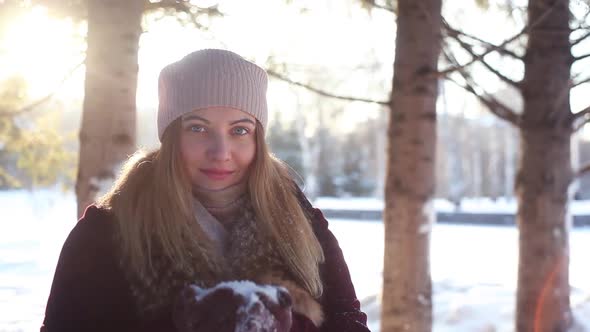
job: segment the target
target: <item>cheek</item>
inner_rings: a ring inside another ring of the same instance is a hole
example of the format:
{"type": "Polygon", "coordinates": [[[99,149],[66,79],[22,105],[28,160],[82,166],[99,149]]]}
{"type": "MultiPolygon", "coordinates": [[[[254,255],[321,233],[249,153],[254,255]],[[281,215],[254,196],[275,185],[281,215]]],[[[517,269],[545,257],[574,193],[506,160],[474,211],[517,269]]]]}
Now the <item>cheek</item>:
{"type": "Polygon", "coordinates": [[[201,158],[200,155],[202,153],[199,149],[199,144],[195,144],[194,141],[190,140],[183,136],[180,141],[180,152],[182,161],[185,168],[189,171],[195,167],[198,163],[201,158]]]}
{"type": "Polygon", "coordinates": [[[249,141],[242,144],[236,149],[237,153],[237,159],[242,167],[245,168],[249,167],[254,161],[256,152],[256,148],[255,141],[249,141]]]}

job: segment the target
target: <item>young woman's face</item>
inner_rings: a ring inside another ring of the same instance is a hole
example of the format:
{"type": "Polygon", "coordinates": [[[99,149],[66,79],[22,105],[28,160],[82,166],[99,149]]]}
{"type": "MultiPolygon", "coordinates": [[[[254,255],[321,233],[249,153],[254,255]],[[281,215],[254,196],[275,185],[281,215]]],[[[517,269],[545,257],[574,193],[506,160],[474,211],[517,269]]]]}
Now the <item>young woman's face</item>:
{"type": "Polygon", "coordinates": [[[221,107],[192,111],[182,116],[182,122],[180,140],[180,149],[182,162],[190,177],[193,187],[208,190],[220,190],[241,182],[247,177],[250,165],[254,162],[256,147],[256,120],[253,116],[236,109],[221,107]]]}

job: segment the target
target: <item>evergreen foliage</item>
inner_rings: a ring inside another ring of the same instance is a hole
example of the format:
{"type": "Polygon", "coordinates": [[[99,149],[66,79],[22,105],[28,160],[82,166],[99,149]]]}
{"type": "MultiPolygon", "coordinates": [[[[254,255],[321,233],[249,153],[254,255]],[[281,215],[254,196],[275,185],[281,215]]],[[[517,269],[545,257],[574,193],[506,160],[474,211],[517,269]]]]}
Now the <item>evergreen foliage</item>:
{"type": "Polygon", "coordinates": [[[73,133],[64,133],[60,128],[58,111],[45,103],[37,109],[29,109],[25,107],[28,101],[25,81],[19,77],[14,77],[0,83],[0,188],[17,188],[21,187],[30,188],[36,186],[47,186],[59,183],[70,187],[73,182],[76,160],[72,146],[75,139],[73,133]]]}

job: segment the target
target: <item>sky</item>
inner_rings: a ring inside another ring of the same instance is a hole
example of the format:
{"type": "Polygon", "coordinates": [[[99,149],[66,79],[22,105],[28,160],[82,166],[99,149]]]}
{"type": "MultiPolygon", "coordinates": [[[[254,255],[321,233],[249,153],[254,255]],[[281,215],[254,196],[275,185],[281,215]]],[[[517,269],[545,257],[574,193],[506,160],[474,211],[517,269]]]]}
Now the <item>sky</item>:
{"type": "MultiPolygon", "coordinates": [[[[194,28],[182,26],[172,17],[156,20],[148,15],[144,21],[144,33],[140,40],[138,106],[151,106],[157,102],[157,74],[162,67],[192,51],[208,47],[229,48],[259,63],[263,63],[270,56],[274,56],[278,62],[285,62],[300,66],[333,66],[346,68],[355,67],[365,54],[381,36],[369,38],[376,25],[384,26],[384,21],[389,19],[388,13],[375,13],[368,21],[368,12],[359,10],[349,10],[343,6],[334,5],[338,1],[327,1],[319,5],[312,5],[313,11],[298,17],[299,6],[286,7],[279,1],[256,1],[264,5],[234,0],[224,2],[220,9],[228,14],[221,20],[215,20],[215,38],[194,28]],[[326,40],[335,47],[325,47],[326,40]]],[[[32,11],[14,19],[3,37],[0,58],[2,64],[1,77],[17,74],[23,75],[29,83],[31,98],[48,94],[70,69],[83,60],[85,25],[81,23],[50,17],[44,8],[37,7],[32,11]]],[[[59,97],[64,98],[80,96],[84,69],[82,65],[64,87],[59,89],[59,97]]],[[[385,50],[393,47],[393,40],[379,42],[385,50]]],[[[387,29],[392,29],[393,23],[389,21],[387,29]]]]}
{"type": "MultiPolygon", "coordinates": [[[[56,84],[62,80],[70,70],[83,61],[85,26],[81,24],[77,24],[70,20],[51,18],[43,7],[37,7],[25,14],[14,18],[7,26],[0,44],[0,78],[4,79],[16,75],[24,77],[28,83],[29,95],[33,99],[46,95],[53,91],[56,84]]],[[[73,85],[79,85],[83,80],[83,68],[78,68],[77,73],[68,81],[75,84],[69,84],[64,88],[59,89],[59,97],[64,98],[71,97],[79,94],[79,89],[73,88],[73,85]]]]}

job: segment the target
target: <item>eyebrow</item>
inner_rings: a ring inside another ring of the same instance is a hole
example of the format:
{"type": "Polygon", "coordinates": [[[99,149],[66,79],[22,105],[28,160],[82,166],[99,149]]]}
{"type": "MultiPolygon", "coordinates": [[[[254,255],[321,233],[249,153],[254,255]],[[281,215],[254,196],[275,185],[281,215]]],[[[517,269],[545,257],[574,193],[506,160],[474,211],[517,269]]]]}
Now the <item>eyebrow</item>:
{"type": "Polygon", "coordinates": [[[193,114],[189,114],[191,115],[183,116],[182,120],[184,121],[193,120],[198,120],[202,121],[206,123],[210,123],[210,121],[202,117],[193,114]]]}
{"type": "MultiPolygon", "coordinates": [[[[185,116],[181,119],[184,121],[195,120],[199,120],[205,123],[209,124],[211,122],[210,121],[204,118],[197,115],[191,114],[186,116],[185,116]]],[[[255,126],[257,124],[252,120],[247,118],[243,118],[243,119],[236,120],[231,122],[230,125],[234,125],[240,123],[245,123],[243,122],[249,123],[255,126]]]]}
{"type": "Polygon", "coordinates": [[[249,123],[255,126],[256,125],[254,121],[250,119],[246,118],[242,118],[244,119],[237,120],[230,123],[230,125],[234,125],[238,123],[249,123]]]}

